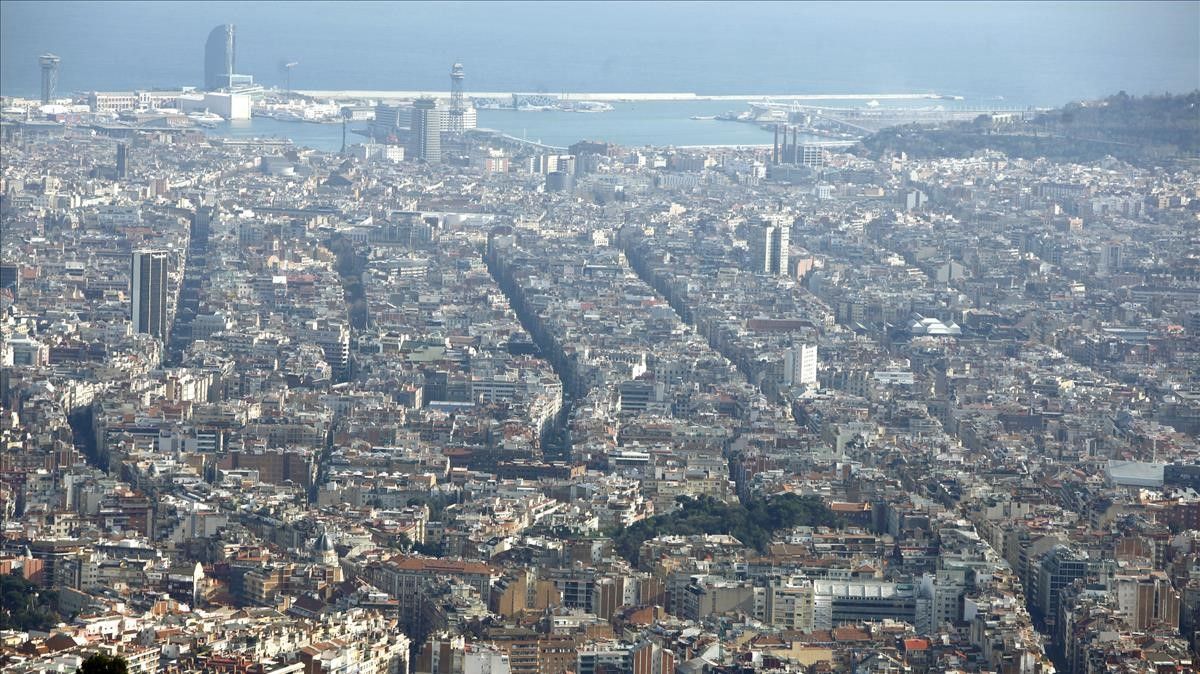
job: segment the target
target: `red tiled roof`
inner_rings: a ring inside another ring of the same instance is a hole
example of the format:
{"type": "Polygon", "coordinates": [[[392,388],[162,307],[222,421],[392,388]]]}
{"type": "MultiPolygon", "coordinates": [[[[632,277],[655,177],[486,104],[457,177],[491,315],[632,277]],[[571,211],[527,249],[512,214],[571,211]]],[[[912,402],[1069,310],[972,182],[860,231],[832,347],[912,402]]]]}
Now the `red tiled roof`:
{"type": "Polygon", "coordinates": [[[848,626],[836,628],[832,630],[832,637],[834,641],[842,642],[853,641],[866,641],[870,640],[869,635],[864,631],[858,628],[848,626]]]}
{"type": "Polygon", "coordinates": [[[416,557],[407,557],[403,555],[397,555],[389,560],[389,565],[407,571],[454,575],[469,574],[490,575],[494,572],[490,566],[480,563],[454,560],[438,559],[431,559],[416,557]]]}

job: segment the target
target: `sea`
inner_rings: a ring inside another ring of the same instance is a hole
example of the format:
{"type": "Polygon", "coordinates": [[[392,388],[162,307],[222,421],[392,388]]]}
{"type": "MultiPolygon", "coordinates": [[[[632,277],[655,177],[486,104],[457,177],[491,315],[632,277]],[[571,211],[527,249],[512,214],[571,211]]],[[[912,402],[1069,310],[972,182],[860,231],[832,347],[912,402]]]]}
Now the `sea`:
{"type": "MultiPolygon", "coordinates": [[[[477,111],[479,127],[547,145],[565,147],[581,140],[605,141],[628,147],[657,146],[691,147],[764,146],[773,144],[773,132],[754,123],[712,119],[729,112],[739,113],[749,110],[749,102],[742,100],[647,100],[611,102],[612,111],[586,113],[549,110],[481,109],[477,111]]],[[[341,124],[280,121],[268,117],[222,123],[208,132],[212,135],[235,138],[286,138],[298,145],[324,151],[338,151],[343,143],[341,124]]],[[[1003,100],[943,100],[913,99],[880,101],[880,107],[941,108],[951,110],[1019,110],[1014,102],[1003,100]]],[[[870,99],[839,99],[803,102],[841,108],[866,106],[870,99]]],[[[359,122],[348,125],[345,141],[347,145],[368,142],[362,133],[368,123],[359,122]]],[[[818,136],[801,136],[800,142],[821,142],[828,139],[818,136]]]]}
{"type": "MultiPolygon", "coordinates": [[[[712,117],[728,112],[741,112],[749,109],[745,101],[638,101],[612,103],[613,110],[601,112],[530,111],[483,109],[477,111],[479,127],[548,145],[564,147],[581,140],[605,141],[628,147],[653,146],[758,146],[772,144],[774,135],[756,124],[694,117],[712,117]]],[[[299,145],[323,151],[337,151],[343,142],[341,125],[300,122],[288,122],[267,118],[255,118],[251,120],[226,122],[210,130],[211,135],[238,138],[287,138],[299,145]]],[[[365,129],[365,122],[350,123],[345,139],[347,144],[367,142],[364,136],[353,131],[365,129]]],[[[813,136],[803,140],[818,141],[824,139],[813,136]]]]}
{"type": "MultiPolygon", "coordinates": [[[[269,87],[283,87],[287,63],[292,63],[291,84],[297,90],[446,91],[451,63],[464,64],[467,92],[690,92],[701,96],[743,95],[933,93],[963,97],[965,104],[1048,107],[1122,91],[1133,94],[1191,91],[1200,83],[1200,2],[1081,3],[567,2],[66,2],[43,0],[36,2],[0,1],[0,95],[36,96],[40,88],[39,54],[50,52],[60,56],[56,93],[177,87],[201,84],[206,35],[220,23],[236,26],[236,70],[269,87]]],[[[729,145],[770,143],[769,133],[749,124],[690,118],[746,109],[743,101],[654,101],[615,103],[615,111],[599,113],[480,111],[478,125],[559,146],[589,137],[630,145],[729,145]]],[[[286,136],[301,144],[330,150],[341,146],[341,126],[254,120],[213,130],[226,135],[286,136]]]]}

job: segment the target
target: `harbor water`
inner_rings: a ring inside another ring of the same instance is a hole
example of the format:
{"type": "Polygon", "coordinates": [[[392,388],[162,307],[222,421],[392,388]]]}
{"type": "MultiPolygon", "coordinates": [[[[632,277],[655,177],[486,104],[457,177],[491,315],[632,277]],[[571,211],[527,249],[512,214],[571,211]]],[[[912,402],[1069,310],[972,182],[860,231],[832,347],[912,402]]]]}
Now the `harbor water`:
{"type": "MultiPolygon", "coordinates": [[[[605,112],[521,111],[510,109],[482,109],[478,111],[478,127],[499,131],[511,136],[563,147],[581,140],[606,141],[629,147],[653,146],[766,146],[773,142],[773,133],[754,123],[707,119],[728,112],[742,112],[749,109],[745,101],[710,100],[656,101],[613,102],[613,110],[605,112]]],[[[267,118],[255,118],[251,120],[221,123],[210,131],[213,135],[236,138],[288,138],[298,145],[324,151],[337,151],[342,145],[342,125],[283,121],[267,118]]],[[[821,101],[822,105],[840,106],[863,105],[862,101],[821,101]]],[[[364,143],[363,135],[347,131],[346,144],[364,143]]],[[[942,101],[904,101],[905,105],[937,105],[942,101]]],[[[349,129],[365,129],[367,122],[352,122],[349,129]]],[[[824,139],[813,136],[805,140],[819,141],[824,139]]]]}

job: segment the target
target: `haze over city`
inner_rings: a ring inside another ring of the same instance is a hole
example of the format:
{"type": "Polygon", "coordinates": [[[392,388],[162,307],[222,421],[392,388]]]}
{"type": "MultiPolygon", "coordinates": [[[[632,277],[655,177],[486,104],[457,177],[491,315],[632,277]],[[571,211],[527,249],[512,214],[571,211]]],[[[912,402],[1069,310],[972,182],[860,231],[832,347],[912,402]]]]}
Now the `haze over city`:
{"type": "Polygon", "coordinates": [[[207,26],[230,22],[239,26],[239,66],[270,84],[282,84],[278,63],[297,60],[296,81],[298,88],[400,90],[442,88],[446,62],[470,62],[478,91],[688,91],[713,94],[874,93],[915,90],[974,96],[1004,96],[1024,104],[1055,105],[1123,90],[1134,95],[1194,89],[1200,57],[1200,11],[1193,2],[1038,3],[504,3],[286,3],[5,2],[0,9],[0,69],[9,95],[35,93],[38,79],[31,57],[48,50],[66,59],[60,80],[66,89],[171,87],[199,83],[199,45],[207,26]]]}
{"type": "Polygon", "coordinates": [[[0,669],[9,674],[1186,674],[1200,665],[1200,3],[382,3],[0,2],[0,669]]]}

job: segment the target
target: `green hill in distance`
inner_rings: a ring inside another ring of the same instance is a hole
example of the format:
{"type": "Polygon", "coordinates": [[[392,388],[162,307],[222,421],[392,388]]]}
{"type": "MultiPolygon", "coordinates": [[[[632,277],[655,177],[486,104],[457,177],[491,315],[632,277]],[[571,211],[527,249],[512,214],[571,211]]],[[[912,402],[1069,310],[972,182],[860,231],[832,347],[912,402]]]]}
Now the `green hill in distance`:
{"type": "Polygon", "coordinates": [[[875,157],[901,152],[918,159],[937,157],[966,157],[982,150],[998,150],[1011,157],[1030,158],[1042,157],[1055,161],[1087,163],[1109,156],[1137,165],[1150,166],[1200,158],[1200,89],[1187,94],[1134,97],[1121,92],[1098,101],[1076,102],[1023,120],[1018,117],[981,115],[973,121],[930,125],[912,124],[887,128],[864,139],[860,151],[875,157]]]}

